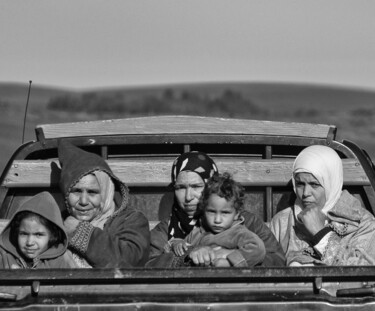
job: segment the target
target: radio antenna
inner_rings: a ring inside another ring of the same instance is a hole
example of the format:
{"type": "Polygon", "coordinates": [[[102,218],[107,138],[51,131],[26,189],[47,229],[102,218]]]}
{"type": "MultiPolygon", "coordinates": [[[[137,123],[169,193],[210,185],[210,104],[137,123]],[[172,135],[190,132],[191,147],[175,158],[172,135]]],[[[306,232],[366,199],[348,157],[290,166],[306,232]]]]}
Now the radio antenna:
{"type": "Polygon", "coordinates": [[[26,124],[26,120],[28,107],[30,95],[31,89],[32,80],[29,80],[29,84],[27,100],[26,105],[24,117],[23,127],[22,144],[24,143],[25,130],[26,124]]]}

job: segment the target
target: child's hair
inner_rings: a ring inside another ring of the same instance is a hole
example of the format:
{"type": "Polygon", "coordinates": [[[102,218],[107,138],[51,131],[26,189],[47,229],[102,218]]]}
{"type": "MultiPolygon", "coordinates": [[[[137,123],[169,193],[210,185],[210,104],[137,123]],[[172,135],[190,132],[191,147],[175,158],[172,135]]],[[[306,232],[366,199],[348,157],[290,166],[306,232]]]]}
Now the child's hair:
{"type": "Polygon", "coordinates": [[[22,211],[17,214],[14,218],[10,226],[10,237],[12,242],[16,245],[18,244],[17,240],[18,238],[19,228],[21,223],[23,219],[29,218],[37,220],[49,230],[51,235],[48,244],[48,248],[53,247],[51,246],[56,246],[64,241],[64,235],[62,229],[52,222],[44,217],[36,213],[29,211],[22,211]]]}
{"type": "Polygon", "coordinates": [[[200,212],[203,212],[207,204],[209,198],[212,194],[216,194],[220,197],[232,202],[233,206],[237,212],[241,213],[244,209],[244,198],[245,192],[243,186],[239,183],[234,180],[229,173],[225,172],[221,174],[215,174],[208,180],[201,197],[199,206],[200,212]]]}

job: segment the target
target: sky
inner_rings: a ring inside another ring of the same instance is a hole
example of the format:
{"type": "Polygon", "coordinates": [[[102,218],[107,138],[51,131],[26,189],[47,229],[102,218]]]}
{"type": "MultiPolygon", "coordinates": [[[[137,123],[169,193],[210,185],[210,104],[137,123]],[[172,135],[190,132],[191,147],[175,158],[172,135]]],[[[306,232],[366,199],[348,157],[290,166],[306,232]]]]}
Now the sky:
{"type": "Polygon", "coordinates": [[[78,89],[105,87],[155,85],[176,83],[207,82],[292,82],[328,84],[375,89],[375,1],[371,0],[177,0],[35,0],[0,0],[0,82],[17,82],[26,83],[30,80],[35,84],[78,89]]]}

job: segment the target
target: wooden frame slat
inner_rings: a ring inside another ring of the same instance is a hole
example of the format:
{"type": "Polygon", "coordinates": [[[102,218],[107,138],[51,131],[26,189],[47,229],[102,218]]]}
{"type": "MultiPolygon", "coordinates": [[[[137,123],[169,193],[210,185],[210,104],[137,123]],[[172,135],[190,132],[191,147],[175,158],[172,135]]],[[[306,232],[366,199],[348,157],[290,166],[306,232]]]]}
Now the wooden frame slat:
{"type": "Polygon", "coordinates": [[[97,121],[37,125],[36,129],[38,140],[42,140],[53,138],[113,135],[121,135],[125,134],[130,135],[148,134],[152,135],[159,134],[224,134],[285,136],[319,138],[333,140],[336,127],[332,125],[303,123],[283,122],[252,120],[189,116],[157,116],[155,117],[146,117],[97,121]]]}
{"type": "MultiPolygon", "coordinates": [[[[291,179],[291,172],[293,159],[251,159],[247,160],[241,159],[215,159],[220,172],[226,171],[231,173],[235,179],[245,186],[287,186],[291,179]]],[[[148,159],[118,159],[107,161],[114,173],[129,186],[148,187],[167,186],[170,182],[170,173],[172,160],[148,159]]],[[[49,187],[58,185],[59,175],[59,165],[57,160],[16,160],[13,164],[5,178],[2,186],[11,188],[24,187],[49,187]]],[[[344,173],[344,184],[365,186],[370,185],[368,178],[359,162],[354,159],[343,159],[344,173]]]]}

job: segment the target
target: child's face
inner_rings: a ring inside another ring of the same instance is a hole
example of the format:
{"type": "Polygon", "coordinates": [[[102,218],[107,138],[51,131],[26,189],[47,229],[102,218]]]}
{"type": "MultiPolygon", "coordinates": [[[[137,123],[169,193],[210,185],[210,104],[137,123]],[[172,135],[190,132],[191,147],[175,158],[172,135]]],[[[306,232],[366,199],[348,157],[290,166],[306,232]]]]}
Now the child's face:
{"type": "Polygon", "coordinates": [[[231,227],[234,221],[238,219],[239,214],[232,205],[232,202],[220,197],[216,194],[212,194],[209,198],[207,202],[207,206],[205,208],[204,213],[206,222],[211,231],[215,234],[222,232],[231,227]]]}
{"type": "Polygon", "coordinates": [[[32,217],[30,218],[25,218],[21,221],[18,234],[18,245],[20,250],[25,258],[32,259],[36,258],[48,249],[48,243],[51,236],[51,232],[42,224],[41,224],[37,218],[32,217]]]}

